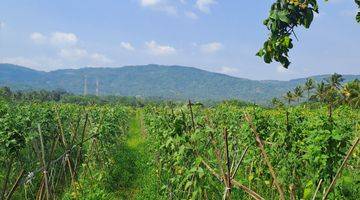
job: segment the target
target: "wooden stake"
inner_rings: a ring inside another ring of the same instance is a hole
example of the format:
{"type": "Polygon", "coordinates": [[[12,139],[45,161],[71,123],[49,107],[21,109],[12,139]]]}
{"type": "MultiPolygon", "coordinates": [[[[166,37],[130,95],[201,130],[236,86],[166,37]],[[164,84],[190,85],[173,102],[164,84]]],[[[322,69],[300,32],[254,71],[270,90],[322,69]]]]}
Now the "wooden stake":
{"type": "Polygon", "coordinates": [[[267,165],[269,169],[270,173],[274,180],[274,183],[279,193],[280,197],[281,200],[285,200],[285,196],[282,188],[276,176],[276,174],[272,165],[266,152],[262,141],[260,137],[260,136],[256,130],[255,126],[254,126],[250,117],[248,114],[245,114],[245,119],[249,124],[252,131],[255,135],[258,146],[261,151],[262,156],[263,155],[265,162],[267,165]]]}
{"type": "Polygon", "coordinates": [[[191,101],[189,100],[188,106],[189,106],[191,117],[193,130],[195,131],[195,124],[194,117],[193,113],[192,106],[193,105],[191,101]]]}
{"type": "Polygon", "coordinates": [[[6,195],[7,186],[9,181],[12,168],[12,166],[14,162],[14,157],[11,155],[10,154],[11,159],[10,157],[10,162],[9,162],[6,174],[6,177],[5,177],[3,186],[2,193],[0,197],[2,198],[0,199],[4,199],[6,195]]]}
{"type": "Polygon", "coordinates": [[[225,151],[225,155],[226,161],[227,171],[225,175],[226,179],[226,184],[225,195],[224,195],[226,199],[230,199],[231,191],[231,177],[230,160],[228,144],[228,133],[226,128],[224,129],[224,133],[225,151]]]}
{"type": "Polygon", "coordinates": [[[50,199],[49,189],[48,185],[47,166],[46,166],[44,144],[43,140],[43,136],[41,130],[40,124],[38,124],[38,131],[40,135],[41,151],[41,158],[43,170],[44,175],[46,198],[48,200],[50,199]]]}
{"type": "Polygon", "coordinates": [[[316,196],[318,192],[323,181],[323,179],[320,179],[319,183],[318,184],[312,199],[313,200],[317,199],[316,198],[316,196]]]}
{"type": "Polygon", "coordinates": [[[354,143],[348,151],[347,154],[344,159],[341,165],[332,181],[330,185],[326,191],[322,199],[325,200],[335,185],[337,180],[340,175],[340,174],[346,163],[350,157],[358,143],[359,143],[360,139],[359,137],[357,138],[356,138],[354,143]]]}
{"type": "Polygon", "coordinates": [[[20,180],[23,176],[25,171],[23,170],[25,169],[22,169],[19,174],[15,182],[10,191],[7,195],[5,199],[8,200],[10,200],[12,196],[18,187],[19,185],[20,180]]]}

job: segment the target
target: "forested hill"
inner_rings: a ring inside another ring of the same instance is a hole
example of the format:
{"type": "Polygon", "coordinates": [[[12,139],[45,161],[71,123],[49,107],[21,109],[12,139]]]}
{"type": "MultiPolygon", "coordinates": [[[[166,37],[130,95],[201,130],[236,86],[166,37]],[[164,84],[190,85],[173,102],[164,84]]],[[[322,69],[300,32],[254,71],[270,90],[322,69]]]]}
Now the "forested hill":
{"type": "MultiPolygon", "coordinates": [[[[0,86],[9,86],[13,89],[44,89],[49,90],[62,89],[77,94],[82,94],[84,90],[84,80],[87,76],[87,90],[89,94],[95,94],[97,79],[99,84],[99,91],[101,95],[117,95],[128,96],[159,97],[175,99],[188,99],[201,100],[208,99],[217,100],[238,98],[247,101],[264,102],[274,97],[283,95],[287,91],[294,88],[296,85],[304,83],[306,79],[298,79],[287,81],[258,81],[247,79],[234,77],[222,74],[210,72],[191,67],[150,65],[140,66],[129,66],[117,68],[92,68],[70,69],[59,70],[48,72],[37,71],[25,67],[9,64],[0,64],[0,86]]],[[[360,75],[345,75],[344,78],[348,81],[358,78],[359,80],[360,75]]],[[[315,76],[314,79],[320,80],[328,76],[326,74],[321,76],[315,76]]]]}

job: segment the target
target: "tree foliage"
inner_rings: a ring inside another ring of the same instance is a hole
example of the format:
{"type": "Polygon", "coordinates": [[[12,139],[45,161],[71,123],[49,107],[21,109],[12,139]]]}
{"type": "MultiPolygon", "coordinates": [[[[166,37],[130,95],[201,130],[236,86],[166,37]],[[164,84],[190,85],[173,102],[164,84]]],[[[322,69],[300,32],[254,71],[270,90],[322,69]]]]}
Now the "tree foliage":
{"type": "MultiPolygon", "coordinates": [[[[282,66],[286,68],[290,65],[289,56],[289,50],[293,48],[293,45],[291,36],[297,37],[294,31],[295,27],[301,26],[307,28],[309,28],[314,18],[314,14],[318,12],[318,5],[317,0],[276,0],[276,2],[272,4],[268,18],[264,20],[264,24],[270,32],[270,36],[264,43],[263,47],[258,51],[257,56],[262,57],[266,63],[270,63],[273,61],[280,62],[282,66]]],[[[360,23],[360,10],[356,16],[356,20],[360,23]]],[[[355,3],[360,7],[360,0],[355,0],[355,3]]]]}

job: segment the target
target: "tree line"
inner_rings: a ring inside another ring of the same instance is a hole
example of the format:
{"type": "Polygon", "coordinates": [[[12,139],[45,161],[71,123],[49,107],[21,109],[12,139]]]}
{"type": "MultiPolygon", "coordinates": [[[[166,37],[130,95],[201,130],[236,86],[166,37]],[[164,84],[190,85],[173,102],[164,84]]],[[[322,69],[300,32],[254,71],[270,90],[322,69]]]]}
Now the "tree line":
{"type": "Polygon", "coordinates": [[[317,102],[327,104],[330,112],[338,105],[343,105],[343,104],[351,106],[355,108],[360,108],[360,81],[357,79],[347,83],[344,83],[344,79],[342,75],[335,73],[328,78],[317,83],[314,79],[308,78],[304,84],[296,86],[293,90],[289,91],[283,96],[283,101],[279,98],[272,98],[271,104],[275,107],[280,107],[285,105],[284,101],[290,106],[293,102],[298,103],[302,101],[311,102],[317,102]]]}

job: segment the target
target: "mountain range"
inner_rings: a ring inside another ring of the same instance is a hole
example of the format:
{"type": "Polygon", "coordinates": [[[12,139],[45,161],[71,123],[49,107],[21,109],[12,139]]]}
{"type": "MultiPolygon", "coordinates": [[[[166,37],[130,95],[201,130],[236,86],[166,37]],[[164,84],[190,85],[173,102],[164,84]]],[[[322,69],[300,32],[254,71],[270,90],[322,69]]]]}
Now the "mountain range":
{"type": "MultiPolygon", "coordinates": [[[[285,81],[272,80],[260,81],[234,77],[227,75],[207,71],[192,67],[176,66],[149,65],[137,66],[128,66],[116,68],[94,68],[64,69],[47,72],[35,70],[21,66],[10,64],[0,64],[0,86],[8,86],[15,90],[36,90],[40,89],[51,90],[62,89],[75,94],[83,94],[84,90],[84,83],[86,78],[87,94],[96,94],[97,82],[100,95],[114,95],[129,96],[152,97],[160,97],[168,99],[183,99],[204,100],[209,99],[213,100],[238,99],[259,103],[264,103],[272,98],[281,96],[289,90],[306,81],[306,78],[296,79],[285,81]]],[[[345,81],[350,81],[356,79],[360,79],[360,75],[344,75],[345,81]]],[[[329,76],[329,74],[311,77],[319,81],[329,76]]]]}

